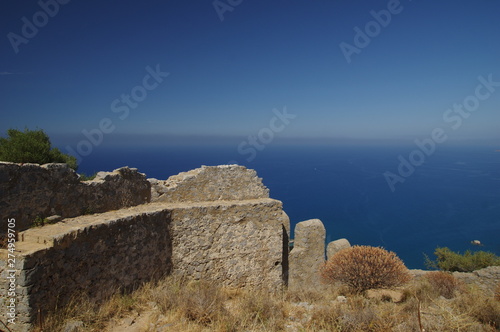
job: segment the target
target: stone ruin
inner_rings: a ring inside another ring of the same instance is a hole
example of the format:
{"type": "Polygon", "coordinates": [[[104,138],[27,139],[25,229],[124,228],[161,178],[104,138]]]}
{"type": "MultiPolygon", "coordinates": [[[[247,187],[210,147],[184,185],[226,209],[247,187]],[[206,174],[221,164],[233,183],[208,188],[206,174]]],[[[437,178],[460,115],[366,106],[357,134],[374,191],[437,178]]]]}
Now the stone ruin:
{"type": "Polygon", "coordinates": [[[289,281],[288,288],[295,290],[313,290],[311,289],[322,290],[325,286],[321,280],[319,271],[325,260],[330,258],[337,252],[350,246],[349,242],[345,239],[340,239],[329,243],[327,249],[327,257],[325,257],[325,246],[326,230],[320,219],[312,219],[306,221],[300,222],[295,226],[294,233],[293,249],[289,253],[289,281]]]}
{"type": "Polygon", "coordinates": [[[78,175],[65,164],[52,163],[43,165],[33,164],[20,164],[0,162],[0,209],[2,213],[0,232],[6,232],[6,218],[16,218],[16,231],[27,230],[36,218],[44,218],[56,215],[66,218],[79,216],[83,214],[98,213],[146,203],[151,200],[151,187],[144,174],[140,173],[134,168],[123,167],[112,172],[99,172],[93,181],[80,181],[78,175]]]}
{"type": "MultiPolygon", "coordinates": [[[[206,166],[170,177],[166,180],[146,179],[145,175],[132,168],[124,167],[111,172],[100,172],[93,181],[80,181],[77,174],[64,164],[17,164],[0,162],[0,205],[2,209],[1,230],[6,230],[8,220],[16,219],[15,265],[7,260],[8,250],[0,248],[0,295],[2,306],[2,321],[6,321],[4,313],[11,298],[9,286],[15,285],[15,325],[8,325],[12,331],[29,331],[34,324],[48,312],[67,303],[74,295],[83,293],[95,301],[104,300],[117,291],[128,291],[146,282],[156,280],[173,273],[196,279],[214,280],[227,287],[249,287],[278,291],[284,287],[299,288],[320,287],[318,270],[325,259],[325,228],[319,219],[300,222],[295,229],[295,247],[289,252],[289,220],[280,201],[269,198],[269,191],[254,171],[238,165],[206,166]],[[31,227],[36,217],[57,222],[40,227],[31,227]]],[[[350,244],[344,239],[332,242],[328,247],[328,255],[350,244]]]]}

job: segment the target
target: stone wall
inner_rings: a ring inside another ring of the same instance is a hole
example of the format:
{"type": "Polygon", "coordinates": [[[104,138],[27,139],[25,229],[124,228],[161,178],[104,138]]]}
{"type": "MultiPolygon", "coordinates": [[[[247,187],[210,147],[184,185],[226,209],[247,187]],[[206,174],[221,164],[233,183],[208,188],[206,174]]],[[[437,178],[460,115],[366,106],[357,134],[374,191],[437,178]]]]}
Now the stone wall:
{"type": "MultiPolygon", "coordinates": [[[[192,171],[186,180],[189,185],[176,178],[177,185],[168,191],[173,201],[164,200],[108,212],[65,219],[61,222],[19,232],[19,240],[16,244],[16,270],[18,324],[9,326],[13,331],[25,331],[37,320],[39,308],[42,314],[67,302],[74,295],[84,291],[91,299],[98,301],[105,298],[118,289],[128,289],[170,273],[182,274],[197,279],[215,280],[222,285],[233,287],[256,287],[277,291],[286,284],[288,271],[288,239],[289,219],[282,209],[282,202],[268,198],[268,191],[254,172],[243,167],[231,166],[205,167],[192,171]],[[213,180],[213,184],[205,183],[209,178],[213,180]]],[[[6,280],[10,268],[6,266],[7,250],[0,250],[0,280],[6,280]]],[[[0,296],[7,300],[7,282],[1,282],[0,296]]]]}
{"type": "Polygon", "coordinates": [[[19,231],[29,228],[37,217],[44,218],[55,215],[66,217],[73,217],[88,213],[104,212],[145,203],[150,201],[151,195],[150,185],[145,176],[134,169],[126,167],[118,169],[112,172],[100,172],[94,180],[81,182],[76,173],[65,164],[19,164],[0,162],[0,210],[2,214],[0,222],[0,233],[5,232],[7,218],[15,218],[18,230],[19,231]]]}
{"type": "Polygon", "coordinates": [[[257,177],[256,171],[247,169],[243,166],[233,165],[223,165],[215,167],[210,167],[204,166],[188,172],[183,172],[177,175],[171,177],[166,180],[148,179],[152,185],[152,201],[177,202],[194,202],[207,201],[230,200],[242,200],[264,198],[269,198],[269,190],[262,184],[262,179],[257,177]]]}
{"type": "MultiPolygon", "coordinates": [[[[61,223],[28,230],[20,233],[20,240],[16,244],[16,264],[15,269],[5,266],[7,251],[1,249],[0,280],[6,280],[10,270],[15,270],[17,289],[17,324],[8,327],[15,331],[25,331],[37,319],[38,315],[43,315],[49,310],[65,305],[73,296],[83,293],[98,302],[120,289],[126,290],[147,281],[154,280],[169,273],[172,268],[171,253],[171,239],[169,231],[170,214],[168,210],[152,207],[146,211],[125,210],[68,219],[61,223]]],[[[7,298],[7,291],[5,287],[0,287],[1,298],[7,298]]],[[[2,302],[2,315],[5,307],[2,302]]]]}
{"type": "Polygon", "coordinates": [[[282,202],[270,199],[257,199],[253,200],[210,202],[194,205],[189,208],[177,208],[172,211],[172,245],[173,249],[172,260],[175,271],[194,278],[216,280],[223,285],[233,287],[244,287],[248,286],[278,290],[286,283],[287,256],[283,252],[283,243],[288,243],[288,236],[286,229],[289,219],[282,209],[282,202]]]}

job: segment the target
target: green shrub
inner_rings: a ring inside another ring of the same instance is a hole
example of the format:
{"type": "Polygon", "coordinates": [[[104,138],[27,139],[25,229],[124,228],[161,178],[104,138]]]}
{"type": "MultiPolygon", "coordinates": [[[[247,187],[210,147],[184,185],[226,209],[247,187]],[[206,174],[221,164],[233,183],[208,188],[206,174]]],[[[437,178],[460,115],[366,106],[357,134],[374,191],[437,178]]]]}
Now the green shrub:
{"type": "Polygon", "coordinates": [[[378,288],[387,288],[401,285],[411,280],[411,277],[405,265],[394,253],[378,247],[364,246],[355,246],[341,250],[338,252],[324,264],[320,271],[323,279],[327,282],[335,282],[339,281],[346,284],[353,290],[357,292],[362,292],[369,289],[378,288]]]}
{"type": "Polygon", "coordinates": [[[95,179],[97,175],[97,172],[96,172],[91,175],[87,175],[83,173],[79,174],[79,180],[82,181],[87,181],[95,179]]]}
{"type": "Polygon", "coordinates": [[[445,271],[471,272],[480,269],[490,266],[500,266],[500,257],[490,252],[480,251],[472,252],[468,250],[463,255],[457,252],[452,251],[446,247],[438,247],[434,253],[437,258],[436,261],[432,261],[425,255],[425,265],[429,268],[439,269],[445,271]]]}
{"type": "Polygon", "coordinates": [[[33,222],[32,226],[36,227],[40,227],[44,225],[45,225],[46,221],[46,219],[39,216],[37,216],[33,222]]]}
{"type": "Polygon", "coordinates": [[[3,161],[19,163],[36,163],[40,164],[53,163],[67,163],[71,169],[76,170],[78,166],[76,158],[72,156],[62,153],[58,148],[51,148],[51,143],[49,138],[43,130],[33,130],[25,129],[24,132],[14,129],[8,129],[7,134],[7,138],[0,138],[0,160],[3,161]]]}
{"type": "Polygon", "coordinates": [[[40,216],[37,216],[33,222],[32,225],[32,227],[43,227],[41,226],[52,224],[56,222],[48,218],[44,218],[40,216]]]}

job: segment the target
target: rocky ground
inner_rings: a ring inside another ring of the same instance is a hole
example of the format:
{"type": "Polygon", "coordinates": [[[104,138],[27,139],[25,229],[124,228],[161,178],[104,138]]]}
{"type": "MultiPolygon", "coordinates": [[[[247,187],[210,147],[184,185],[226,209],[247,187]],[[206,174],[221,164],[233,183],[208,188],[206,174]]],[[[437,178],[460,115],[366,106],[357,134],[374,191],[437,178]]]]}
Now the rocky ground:
{"type": "MultiPolygon", "coordinates": [[[[105,330],[107,332],[156,332],[176,330],[177,326],[172,317],[163,315],[155,303],[150,301],[144,310],[130,312],[126,317],[110,322],[105,330]]],[[[311,301],[289,301],[285,306],[287,315],[283,330],[291,332],[310,331],[307,327],[315,316],[318,310],[322,310],[328,307],[338,307],[347,306],[348,301],[353,300],[346,296],[337,296],[336,299],[329,300],[328,303],[311,301]]],[[[468,285],[474,285],[488,297],[493,297],[497,286],[500,282],[500,266],[484,268],[470,273],[452,273],[457,279],[468,285]]],[[[426,322],[443,320],[443,311],[449,310],[446,306],[449,300],[442,298],[422,310],[422,320],[426,322]]],[[[404,294],[404,290],[380,290],[370,291],[365,295],[368,300],[382,303],[390,298],[389,302],[394,303],[402,301],[404,294]]],[[[64,332],[75,332],[80,331],[81,322],[71,321],[65,327],[64,332]]],[[[410,270],[417,283],[428,271],[422,270],[410,270]]],[[[396,331],[413,331],[416,325],[414,321],[413,327],[401,324],[392,330],[396,331]]],[[[194,326],[193,331],[200,330],[194,326]]],[[[212,331],[208,328],[201,330],[212,331]]]]}
{"type": "MultiPolygon", "coordinates": [[[[468,273],[462,272],[454,272],[453,276],[462,281],[466,284],[472,284],[476,285],[488,296],[493,296],[495,291],[496,287],[500,281],[500,266],[492,266],[483,269],[468,273]]],[[[427,273],[429,271],[421,270],[410,270],[413,276],[418,279],[427,273]]]]}

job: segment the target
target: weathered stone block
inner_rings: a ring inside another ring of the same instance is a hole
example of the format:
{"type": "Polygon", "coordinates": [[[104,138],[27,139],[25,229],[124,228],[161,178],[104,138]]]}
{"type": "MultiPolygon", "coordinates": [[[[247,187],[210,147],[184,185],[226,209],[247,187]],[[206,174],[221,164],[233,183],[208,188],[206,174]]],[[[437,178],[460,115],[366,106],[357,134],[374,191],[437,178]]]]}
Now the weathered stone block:
{"type": "Polygon", "coordinates": [[[312,219],[307,221],[299,222],[296,226],[294,232],[294,246],[289,255],[289,288],[294,289],[308,289],[321,287],[319,272],[320,267],[325,261],[325,245],[326,231],[322,222],[318,219],[312,219]]]}
{"type": "Polygon", "coordinates": [[[257,177],[257,173],[253,170],[237,165],[221,165],[219,166],[203,166],[199,168],[173,176],[164,181],[153,179],[149,179],[152,185],[152,201],[163,201],[172,203],[177,202],[194,202],[209,201],[232,200],[243,200],[265,198],[269,198],[269,190],[262,184],[262,179],[257,177]]]}
{"type": "Polygon", "coordinates": [[[327,246],[327,259],[330,259],[334,254],[343,249],[348,248],[351,246],[348,240],[344,238],[330,242],[327,246]]]}
{"type": "Polygon", "coordinates": [[[172,260],[175,271],[199,279],[217,280],[224,285],[234,287],[243,287],[247,286],[277,290],[284,286],[287,270],[287,257],[283,253],[284,243],[288,243],[288,235],[285,229],[289,222],[288,217],[282,210],[282,202],[270,199],[211,202],[200,204],[193,204],[189,207],[173,209],[171,226],[173,253],[172,260]]]}

